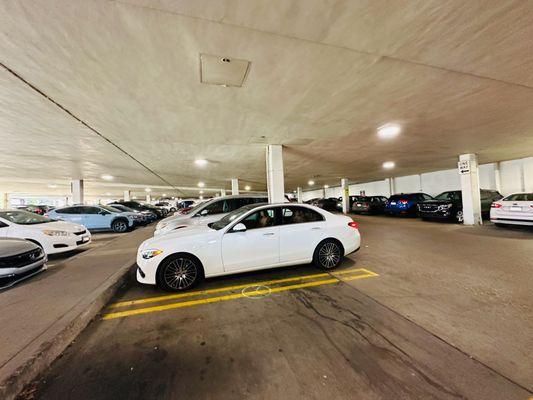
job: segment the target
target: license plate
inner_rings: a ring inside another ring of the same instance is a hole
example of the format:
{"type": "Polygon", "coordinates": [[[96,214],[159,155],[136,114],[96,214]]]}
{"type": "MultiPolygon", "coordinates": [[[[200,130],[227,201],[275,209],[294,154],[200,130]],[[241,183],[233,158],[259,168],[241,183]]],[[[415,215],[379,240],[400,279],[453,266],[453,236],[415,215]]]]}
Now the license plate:
{"type": "Polygon", "coordinates": [[[396,202],[391,202],[391,205],[396,205],[396,202]]]}
{"type": "Polygon", "coordinates": [[[510,209],[510,211],[522,211],[522,207],[516,206],[511,206],[510,209]]]}

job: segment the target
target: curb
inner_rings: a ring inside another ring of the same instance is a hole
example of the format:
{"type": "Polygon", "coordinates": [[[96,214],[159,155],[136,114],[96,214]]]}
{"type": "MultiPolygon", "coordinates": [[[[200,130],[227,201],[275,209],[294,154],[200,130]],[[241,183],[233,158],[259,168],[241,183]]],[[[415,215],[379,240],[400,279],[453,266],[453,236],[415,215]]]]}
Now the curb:
{"type": "Polygon", "coordinates": [[[13,374],[0,383],[0,398],[7,400],[15,399],[24,388],[28,384],[44,371],[73,341],[99,313],[126,280],[129,272],[136,262],[135,257],[132,257],[102,283],[99,287],[79,301],[74,307],[48,327],[40,336],[46,335],[54,339],[44,343],[36,349],[31,344],[8,363],[5,367],[11,364],[17,365],[17,360],[23,362],[13,374]]]}

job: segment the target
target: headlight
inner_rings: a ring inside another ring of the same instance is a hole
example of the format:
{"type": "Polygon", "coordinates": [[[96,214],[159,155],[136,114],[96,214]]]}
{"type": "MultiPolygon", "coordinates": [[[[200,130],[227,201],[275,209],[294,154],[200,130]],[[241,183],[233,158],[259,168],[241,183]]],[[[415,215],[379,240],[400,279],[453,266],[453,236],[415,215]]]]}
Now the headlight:
{"type": "Polygon", "coordinates": [[[51,236],[69,236],[70,234],[70,233],[66,231],[54,230],[45,230],[41,231],[46,235],[51,236]]]}
{"type": "Polygon", "coordinates": [[[163,250],[155,249],[146,249],[148,250],[143,250],[141,253],[142,258],[145,259],[149,259],[154,257],[158,255],[163,253],[163,250]]]}

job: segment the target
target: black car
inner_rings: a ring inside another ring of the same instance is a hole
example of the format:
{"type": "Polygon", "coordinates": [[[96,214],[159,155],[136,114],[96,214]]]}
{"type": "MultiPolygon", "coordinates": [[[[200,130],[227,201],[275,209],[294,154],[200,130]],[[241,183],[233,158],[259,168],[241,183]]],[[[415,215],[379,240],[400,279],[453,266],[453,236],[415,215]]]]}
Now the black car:
{"type": "Polygon", "coordinates": [[[164,214],[162,210],[158,208],[148,204],[143,204],[139,202],[135,201],[119,201],[115,204],[120,204],[130,208],[137,211],[148,211],[152,213],[155,217],[155,219],[159,219],[164,217],[164,214]]]}
{"type": "MultiPolygon", "coordinates": [[[[459,222],[463,222],[462,193],[459,189],[455,191],[449,191],[441,193],[432,200],[422,202],[418,206],[418,215],[424,220],[443,220],[459,222]]],[[[498,191],[492,190],[485,190],[480,190],[482,218],[488,218],[490,214],[490,210],[492,202],[499,200],[503,197],[498,191]]]]}
{"type": "Polygon", "coordinates": [[[13,285],[18,282],[28,278],[44,270],[47,257],[42,248],[34,243],[23,239],[12,239],[0,238],[0,289],[4,289],[13,285]]]}
{"type": "Polygon", "coordinates": [[[131,212],[136,213],[142,217],[138,223],[141,225],[145,225],[155,220],[156,218],[155,214],[154,214],[149,211],[141,211],[135,210],[129,207],[116,203],[111,203],[107,205],[110,206],[118,210],[125,212],[131,212]]]}
{"type": "Polygon", "coordinates": [[[324,199],[319,199],[317,200],[313,203],[312,204],[325,210],[332,211],[336,211],[337,209],[337,203],[339,200],[339,198],[322,198],[324,199]]]}
{"type": "Polygon", "coordinates": [[[384,196],[356,196],[356,199],[353,203],[351,207],[351,211],[355,213],[362,214],[383,214],[385,211],[385,205],[387,204],[388,198],[384,196]]]}
{"type": "MultiPolygon", "coordinates": [[[[360,196],[352,195],[353,196],[349,196],[349,206],[348,208],[349,212],[352,208],[352,205],[361,198],[364,196],[360,196]]],[[[341,197],[337,199],[337,203],[336,208],[338,211],[342,212],[342,197],[341,197]]]]}

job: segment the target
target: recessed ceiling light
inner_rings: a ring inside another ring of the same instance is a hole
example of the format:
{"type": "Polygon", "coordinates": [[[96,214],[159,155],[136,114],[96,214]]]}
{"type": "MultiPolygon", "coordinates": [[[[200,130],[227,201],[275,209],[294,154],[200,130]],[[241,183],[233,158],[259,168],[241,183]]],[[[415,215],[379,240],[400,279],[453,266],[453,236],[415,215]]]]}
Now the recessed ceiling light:
{"type": "Polygon", "coordinates": [[[107,192],[104,194],[107,196],[111,196],[111,193],[107,192]]]}
{"type": "Polygon", "coordinates": [[[311,186],[315,184],[316,183],[312,180],[309,180],[308,183],[309,186],[311,186]]]}
{"type": "Polygon", "coordinates": [[[101,178],[105,180],[113,180],[113,176],[109,175],[101,175],[101,178]]]}
{"type": "Polygon", "coordinates": [[[59,187],[55,184],[50,184],[49,183],[48,188],[56,188],[59,187]]]}
{"type": "Polygon", "coordinates": [[[384,139],[390,139],[394,138],[400,134],[401,132],[401,126],[397,124],[385,124],[377,129],[377,133],[379,138],[384,139]]]}
{"type": "Polygon", "coordinates": [[[329,185],[324,185],[324,187],[323,185],[324,189],[328,189],[329,187],[329,185]]]}
{"type": "Polygon", "coordinates": [[[197,186],[199,187],[203,187],[202,188],[206,185],[205,184],[204,182],[198,182],[197,186]]]}
{"type": "Polygon", "coordinates": [[[248,185],[246,185],[244,189],[247,191],[250,191],[251,189],[252,188],[248,185]]]}
{"type": "Polygon", "coordinates": [[[151,192],[152,191],[151,188],[145,188],[146,193],[147,192],[151,192]]]}
{"type": "Polygon", "coordinates": [[[201,200],[203,200],[203,196],[200,195],[199,198],[201,200]]]}
{"type": "Polygon", "coordinates": [[[205,159],[197,159],[194,161],[197,166],[202,167],[208,164],[208,161],[205,159]]]}
{"type": "Polygon", "coordinates": [[[163,193],[162,196],[165,197],[168,195],[165,193],[163,193]]]}
{"type": "Polygon", "coordinates": [[[395,163],[392,161],[386,161],[388,162],[384,162],[382,166],[383,166],[383,168],[387,169],[391,169],[395,167],[395,163]]]}
{"type": "Polygon", "coordinates": [[[203,194],[204,192],[205,191],[201,190],[200,189],[199,194],[203,194]]]}

